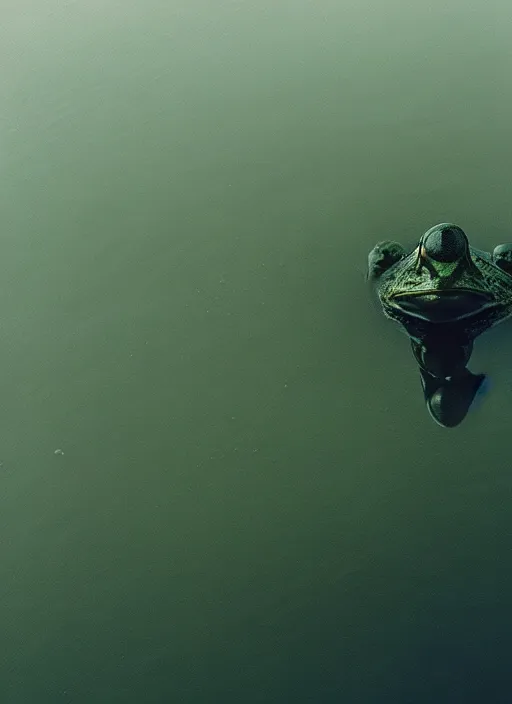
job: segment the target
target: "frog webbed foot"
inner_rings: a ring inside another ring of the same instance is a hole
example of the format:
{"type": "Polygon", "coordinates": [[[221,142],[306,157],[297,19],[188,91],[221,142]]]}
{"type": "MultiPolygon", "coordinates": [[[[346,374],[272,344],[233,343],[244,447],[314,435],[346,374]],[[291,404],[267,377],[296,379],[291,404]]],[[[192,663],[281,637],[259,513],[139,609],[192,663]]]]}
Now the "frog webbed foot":
{"type": "Polygon", "coordinates": [[[374,280],[396,263],[406,255],[406,251],[400,243],[393,241],[384,241],[378,243],[371,251],[368,257],[368,280],[374,280]]]}
{"type": "Polygon", "coordinates": [[[499,245],[493,250],[492,259],[493,263],[507,273],[512,275],[512,243],[507,243],[499,245]]]}

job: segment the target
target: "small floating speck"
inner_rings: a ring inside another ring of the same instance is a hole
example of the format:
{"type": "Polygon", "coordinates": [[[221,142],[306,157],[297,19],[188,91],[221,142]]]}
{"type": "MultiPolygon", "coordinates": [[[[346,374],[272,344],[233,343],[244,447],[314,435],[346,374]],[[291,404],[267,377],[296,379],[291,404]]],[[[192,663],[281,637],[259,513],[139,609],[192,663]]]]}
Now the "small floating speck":
{"type": "Polygon", "coordinates": [[[58,448],[54,450],[54,454],[57,455],[64,455],[64,451],[62,449],[58,448]]]}

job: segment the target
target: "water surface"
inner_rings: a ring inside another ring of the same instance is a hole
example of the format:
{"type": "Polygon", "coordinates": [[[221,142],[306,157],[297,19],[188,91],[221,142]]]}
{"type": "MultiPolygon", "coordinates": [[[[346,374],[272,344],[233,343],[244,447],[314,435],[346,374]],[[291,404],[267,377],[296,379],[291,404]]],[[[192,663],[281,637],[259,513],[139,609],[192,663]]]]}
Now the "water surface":
{"type": "Polygon", "coordinates": [[[509,702],[511,649],[510,448],[512,329],[505,325],[477,340],[471,368],[491,374],[492,391],[460,427],[450,432],[433,424],[423,405],[419,376],[406,340],[373,306],[364,279],[367,252],[378,239],[396,238],[411,246],[435,222],[454,221],[464,228],[475,247],[488,248],[511,239],[512,12],[504,2],[410,5],[401,3],[205,0],[17,1],[5,4],[0,30],[2,64],[0,143],[1,281],[0,607],[0,695],[5,704],[142,704],[405,703],[509,702]]]}

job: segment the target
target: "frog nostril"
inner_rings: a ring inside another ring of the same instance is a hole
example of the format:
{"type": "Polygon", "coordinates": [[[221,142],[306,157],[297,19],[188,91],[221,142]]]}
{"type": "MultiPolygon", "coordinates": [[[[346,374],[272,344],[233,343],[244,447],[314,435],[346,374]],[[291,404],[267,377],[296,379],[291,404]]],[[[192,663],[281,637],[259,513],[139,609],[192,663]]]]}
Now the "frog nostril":
{"type": "Polygon", "coordinates": [[[426,235],[423,244],[423,250],[428,257],[440,262],[453,262],[460,258],[464,254],[466,247],[466,239],[464,233],[459,228],[447,226],[434,229],[426,235]]]}

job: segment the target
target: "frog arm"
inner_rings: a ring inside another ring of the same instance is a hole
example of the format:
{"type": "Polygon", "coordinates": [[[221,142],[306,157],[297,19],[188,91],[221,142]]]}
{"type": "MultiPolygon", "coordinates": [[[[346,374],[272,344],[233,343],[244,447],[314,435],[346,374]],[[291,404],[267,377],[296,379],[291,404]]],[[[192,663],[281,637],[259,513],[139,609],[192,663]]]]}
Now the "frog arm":
{"type": "Polygon", "coordinates": [[[512,275],[512,243],[507,243],[496,246],[493,251],[492,256],[492,260],[495,265],[499,267],[507,273],[512,275]]]}
{"type": "Polygon", "coordinates": [[[368,256],[368,279],[374,281],[406,255],[406,251],[400,243],[393,241],[381,241],[371,251],[368,256]]]}

